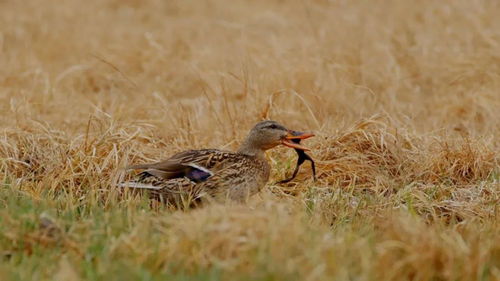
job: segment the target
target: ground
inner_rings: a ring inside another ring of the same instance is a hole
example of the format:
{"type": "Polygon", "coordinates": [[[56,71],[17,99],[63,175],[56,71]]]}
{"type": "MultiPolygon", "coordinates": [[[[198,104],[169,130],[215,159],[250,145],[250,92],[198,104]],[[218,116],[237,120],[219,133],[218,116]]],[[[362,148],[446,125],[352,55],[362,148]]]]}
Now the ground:
{"type": "Polygon", "coordinates": [[[500,280],[500,16],[500,2],[473,0],[441,1],[240,0],[172,1],[148,0],[28,1],[4,0],[0,2],[0,272],[1,280],[489,280],[500,280]],[[314,182],[307,163],[296,179],[288,184],[274,184],[290,174],[297,158],[292,149],[278,148],[267,154],[273,168],[270,181],[262,192],[243,205],[212,205],[193,210],[174,210],[150,203],[147,196],[115,188],[127,165],[160,160],[183,149],[202,148],[236,149],[248,130],[261,119],[274,119],[293,129],[314,131],[317,137],[304,141],[317,163],[318,177],[314,182]]]}

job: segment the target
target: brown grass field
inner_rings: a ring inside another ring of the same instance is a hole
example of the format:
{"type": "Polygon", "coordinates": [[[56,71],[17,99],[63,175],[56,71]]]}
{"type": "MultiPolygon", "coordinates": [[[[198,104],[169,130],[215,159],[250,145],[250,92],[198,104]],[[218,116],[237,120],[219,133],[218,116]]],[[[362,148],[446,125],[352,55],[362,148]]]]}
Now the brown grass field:
{"type": "Polygon", "coordinates": [[[0,0],[0,280],[477,280],[492,281],[500,279],[500,1],[475,0],[411,1],[275,0],[233,1],[87,0],[0,0]],[[293,182],[280,185],[274,183],[290,174],[296,162],[295,151],[281,147],[267,153],[273,168],[270,181],[264,190],[243,205],[212,205],[193,210],[174,210],[151,204],[145,195],[129,193],[115,187],[126,165],[164,159],[175,152],[192,148],[235,149],[251,127],[262,119],[275,119],[293,129],[314,131],[318,136],[304,142],[317,162],[318,180],[313,182],[308,163],[293,182]]]}

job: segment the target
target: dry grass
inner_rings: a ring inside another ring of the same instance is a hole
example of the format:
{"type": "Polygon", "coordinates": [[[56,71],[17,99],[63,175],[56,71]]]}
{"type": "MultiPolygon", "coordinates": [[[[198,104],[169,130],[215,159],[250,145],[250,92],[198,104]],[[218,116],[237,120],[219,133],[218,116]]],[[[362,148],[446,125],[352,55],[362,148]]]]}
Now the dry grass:
{"type": "Polygon", "coordinates": [[[466,0],[444,1],[210,1],[111,0],[101,1],[24,1],[0,0],[0,122],[2,129],[0,140],[0,276],[6,280],[166,280],[361,280],[500,280],[500,153],[500,4],[495,1],[466,0]],[[209,147],[234,149],[253,124],[263,118],[276,119],[292,128],[316,130],[318,137],[307,141],[317,162],[318,180],[314,183],[305,167],[295,181],[281,186],[272,183],[288,175],[295,162],[294,153],[281,147],[269,153],[274,172],[267,188],[244,206],[213,206],[191,211],[174,211],[150,205],[146,197],[113,188],[126,164],[157,160],[183,149],[209,147]]]}

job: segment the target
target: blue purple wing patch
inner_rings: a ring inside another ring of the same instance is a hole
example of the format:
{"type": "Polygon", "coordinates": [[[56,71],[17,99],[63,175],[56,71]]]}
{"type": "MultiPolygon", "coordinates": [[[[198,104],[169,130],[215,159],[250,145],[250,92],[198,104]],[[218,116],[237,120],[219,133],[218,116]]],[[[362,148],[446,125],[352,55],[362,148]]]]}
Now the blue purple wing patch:
{"type": "Polygon", "coordinates": [[[207,169],[195,164],[188,164],[189,168],[186,172],[184,176],[194,182],[199,183],[205,181],[213,175],[213,173],[207,169]]]}

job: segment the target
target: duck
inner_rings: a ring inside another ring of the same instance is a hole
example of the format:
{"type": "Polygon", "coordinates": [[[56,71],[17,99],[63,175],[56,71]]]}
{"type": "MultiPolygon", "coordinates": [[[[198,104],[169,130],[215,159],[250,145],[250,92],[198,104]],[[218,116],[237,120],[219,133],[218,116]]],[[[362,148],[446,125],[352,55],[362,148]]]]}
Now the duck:
{"type": "Polygon", "coordinates": [[[177,153],[165,160],[157,163],[132,165],[125,169],[130,170],[136,170],[140,171],[134,179],[120,183],[119,187],[146,190],[150,190],[149,196],[170,205],[187,207],[201,205],[210,202],[244,202],[263,188],[269,180],[271,167],[264,152],[281,145],[302,151],[310,150],[296,141],[314,137],[313,133],[290,130],[276,121],[266,120],[257,123],[249,132],[237,151],[230,151],[215,149],[188,150],[177,153]]]}

